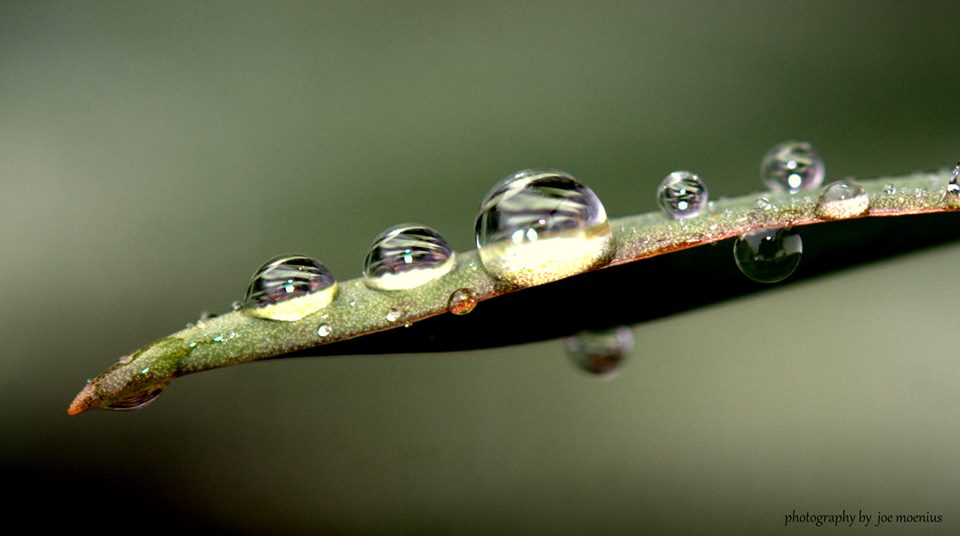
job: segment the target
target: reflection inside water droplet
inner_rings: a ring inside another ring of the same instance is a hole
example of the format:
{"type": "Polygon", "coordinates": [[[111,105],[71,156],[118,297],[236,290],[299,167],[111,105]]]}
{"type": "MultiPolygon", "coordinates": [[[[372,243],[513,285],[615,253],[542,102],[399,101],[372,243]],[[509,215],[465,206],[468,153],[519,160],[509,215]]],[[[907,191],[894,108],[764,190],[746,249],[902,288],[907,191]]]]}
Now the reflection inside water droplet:
{"type": "Polygon", "coordinates": [[[375,238],[364,261],[363,271],[365,284],[371,288],[383,290],[400,290],[414,288],[436,279],[448,273],[455,265],[455,256],[446,240],[434,230],[426,226],[415,224],[403,224],[386,230],[375,238]]]}
{"type": "Polygon", "coordinates": [[[332,332],[332,327],[328,324],[324,323],[318,326],[317,333],[318,337],[325,337],[329,336],[332,332]]]}
{"type": "Polygon", "coordinates": [[[761,176],[768,187],[774,190],[794,192],[818,188],[825,176],[825,164],[811,144],[804,142],[791,141],[782,143],[772,148],[765,156],[761,165],[761,176]]]}
{"type": "Polygon", "coordinates": [[[953,204],[957,204],[957,198],[960,198],[960,183],[957,182],[960,180],[960,161],[958,161],[952,172],[951,177],[947,186],[946,191],[949,199],[947,200],[953,204]]]}
{"type": "Polygon", "coordinates": [[[781,281],[793,273],[799,264],[802,253],[802,240],[796,231],[783,228],[777,229],[764,229],[744,234],[737,239],[734,244],[734,255],[736,263],[741,272],[752,280],[763,283],[773,283],[781,281]]]}
{"type": "Polygon", "coordinates": [[[473,311],[479,301],[478,297],[474,291],[468,288],[462,288],[453,292],[449,298],[448,305],[450,312],[456,315],[466,315],[473,311]]]}
{"type": "Polygon", "coordinates": [[[287,321],[298,320],[321,309],[329,304],[336,295],[337,284],[333,276],[326,267],[317,260],[304,256],[279,256],[265,263],[255,274],[247,291],[243,306],[244,312],[262,318],[287,321]]]}
{"type": "Polygon", "coordinates": [[[608,252],[612,236],[604,208],[594,193],[570,175],[561,171],[537,169],[520,171],[499,182],[484,198],[475,224],[476,238],[481,260],[486,270],[499,279],[521,286],[531,286],[567,277],[595,267],[603,261],[608,252]]]}
{"type": "Polygon", "coordinates": [[[661,183],[657,192],[657,200],[662,212],[670,219],[682,219],[697,216],[706,206],[708,202],[708,191],[706,186],[699,176],[687,171],[676,171],[667,176],[661,183]]]}
{"type": "Polygon", "coordinates": [[[852,179],[847,178],[833,182],[826,186],[818,199],[815,209],[816,216],[825,219],[837,219],[854,217],[866,213],[869,208],[869,198],[867,193],[861,185],[852,179]]]}
{"type": "Polygon", "coordinates": [[[624,326],[604,330],[586,330],[566,339],[565,344],[568,356],[575,365],[582,370],[597,375],[608,375],[620,369],[625,359],[632,351],[634,343],[632,330],[624,326]]]}

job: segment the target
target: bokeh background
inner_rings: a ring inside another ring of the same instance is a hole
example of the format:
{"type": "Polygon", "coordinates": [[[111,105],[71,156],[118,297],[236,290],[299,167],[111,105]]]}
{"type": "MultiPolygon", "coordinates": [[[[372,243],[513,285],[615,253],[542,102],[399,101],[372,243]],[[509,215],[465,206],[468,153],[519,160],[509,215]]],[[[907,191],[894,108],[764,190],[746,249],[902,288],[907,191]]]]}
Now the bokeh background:
{"type": "MultiPolygon", "coordinates": [[[[956,533],[960,528],[960,383],[956,338],[958,246],[948,246],[770,290],[750,297],[635,327],[636,350],[615,380],[598,382],[571,367],[558,341],[459,354],[299,359],[253,364],[178,379],[158,402],[142,412],[65,415],[66,406],[85,381],[128,351],[180,328],[203,310],[226,311],[261,261],[281,252],[300,252],[320,258],[342,279],[357,277],[369,241],[386,226],[411,220],[434,226],[458,249],[472,249],[472,223],[479,200],[496,180],[522,167],[549,166],[569,171],[594,188],[612,216],[653,210],[655,186],[672,169],[691,169],[703,175],[715,197],[759,190],[758,164],[766,149],[785,139],[809,139],[825,157],[829,177],[867,177],[941,168],[960,157],[959,5],[946,2],[161,2],[2,2],[0,8],[0,469],[8,493],[7,518],[139,532],[188,527],[234,533],[525,533],[806,532],[816,527],[782,527],[789,512],[941,513],[943,523],[900,526],[894,531],[956,533]]],[[[670,300],[670,293],[698,293],[698,281],[638,281],[614,299],[670,300]]],[[[530,322],[548,322],[563,310],[549,310],[530,322]]]]}

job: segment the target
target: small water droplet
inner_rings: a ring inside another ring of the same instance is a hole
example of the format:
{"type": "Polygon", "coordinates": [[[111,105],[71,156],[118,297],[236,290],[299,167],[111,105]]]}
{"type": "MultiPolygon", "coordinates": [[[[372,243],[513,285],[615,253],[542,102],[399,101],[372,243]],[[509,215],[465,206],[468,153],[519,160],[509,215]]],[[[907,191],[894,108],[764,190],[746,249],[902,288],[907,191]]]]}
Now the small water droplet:
{"type": "Polygon", "coordinates": [[[129,354],[121,357],[118,361],[119,364],[126,364],[130,363],[133,359],[133,354],[129,354]]]}
{"type": "Polygon", "coordinates": [[[633,332],[627,327],[621,326],[616,328],[596,331],[590,330],[581,332],[567,339],[565,344],[568,356],[578,368],[595,375],[609,375],[618,370],[632,350],[634,345],[633,332]]]}
{"type": "Polygon", "coordinates": [[[185,324],[185,328],[188,329],[195,327],[193,322],[188,322],[185,324]]]}
{"type": "Polygon", "coordinates": [[[403,312],[397,309],[390,309],[387,313],[385,319],[390,322],[395,322],[399,320],[403,316],[403,312]]]}
{"type": "Polygon", "coordinates": [[[375,238],[364,261],[363,271],[365,284],[370,288],[382,290],[401,290],[414,288],[436,279],[448,273],[456,264],[454,253],[445,239],[433,229],[419,224],[404,224],[389,228],[375,238]]]}
{"type": "Polygon", "coordinates": [[[357,301],[355,298],[351,298],[348,303],[350,307],[352,307],[356,306],[357,302],[357,301]]]}
{"type": "Polygon", "coordinates": [[[960,183],[957,181],[960,180],[960,161],[958,161],[952,172],[950,180],[946,187],[946,200],[948,205],[956,207],[956,206],[960,205],[960,183]]]}
{"type": "Polygon", "coordinates": [[[216,343],[222,343],[224,338],[222,334],[221,335],[217,335],[212,338],[212,341],[216,343]]]}
{"type": "Polygon", "coordinates": [[[199,324],[208,320],[219,317],[219,314],[215,313],[205,310],[200,313],[198,319],[197,323],[199,324]]]}
{"type": "Polygon", "coordinates": [[[231,307],[232,311],[239,311],[241,310],[243,306],[241,302],[239,301],[235,301],[231,303],[231,307]]]}
{"type": "Polygon", "coordinates": [[[475,225],[476,238],[482,263],[490,274],[515,285],[530,286],[557,280],[591,269],[602,263],[608,254],[612,236],[604,207],[593,192],[569,174],[554,170],[522,170],[496,184],[483,200],[475,225]]]}
{"type": "Polygon", "coordinates": [[[889,183],[885,183],[882,188],[883,193],[887,195],[892,195],[896,193],[896,189],[893,184],[889,183]]]}
{"type": "Polygon", "coordinates": [[[328,324],[324,323],[320,324],[317,330],[317,335],[320,337],[325,337],[329,336],[332,332],[332,327],[328,324]]]}
{"type": "Polygon", "coordinates": [[[462,288],[453,292],[450,296],[448,303],[448,307],[451,313],[458,315],[464,315],[468,314],[474,310],[479,301],[478,297],[472,289],[466,288],[462,288]]]}
{"type": "Polygon", "coordinates": [[[190,348],[194,348],[196,347],[198,343],[195,341],[190,341],[187,346],[190,348]]]}
{"type": "Polygon", "coordinates": [[[761,165],[761,176],[768,187],[774,190],[794,192],[818,188],[825,177],[825,168],[824,163],[811,144],[804,142],[790,141],[774,146],[765,156],[761,165]]]}
{"type": "Polygon", "coordinates": [[[802,242],[800,236],[796,231],[783,228],[776,229],[763,229],[747,233],[739,237],[734,243],[734,257],[737,265],[741,272],[752,280],[763,283],[773,283],[781,281],[793,273],[799,264],[802,254],[802,242]]]}
{"type": "Polygon", "coordinates": [[[144,367],[140,370],[140,374],[147,374],[150,370],[150,368],[148,367],[144,367]]]}
{"type": "Polygon", "coordinates": [[[708,191],[706,186],[699,176],[688,171],[675,171],[667,176],[660,184],[657,193],[657,200],[662,212],[670,219],[681,219],[694,217],[701,213],[708,203],[708,191]]]}
{"type": "Polygon", "coordinates": [[[336,280],[326,267],[317,260],[304,256],[281,256],[270,260],[258,269],[253,278],[247,291],[243,304],[244,311],[254,316],[274,320],[291,321],[298,320],[321,309],[329,304],[336,295],[337,287],[336,280]]]}
{"type": "Polygon", "coordinates": [[[715,212],[716,208],[716,202],[714,201],[709,201],[707,204],[707,211],[713,213],[711,212],[715,212]]]}
{"type": "Polygon", "coordinates": [[[773,205],[767,196],[762,196],[756,200],[756,207],[761,210],[765,211],[773,209],[773,205]]]}
{"type": "Polygon", "coordinates": [[[854,217],[866,213],[869,208],[869,198],[863,187],[852,179],[842,179],[831,183],[825,187],[818,199],[815,209],[816,216],[825,219],[837,219],[854,217]]]}
{"type": "Polygon", "coordinates": [[[156,400],[165,389],[167,385],[157,385],[151,387],[123,400],[115,401],[101,407],[104,409],[115,411],[128,411],[141,409],[145,407],[156,400]]]}

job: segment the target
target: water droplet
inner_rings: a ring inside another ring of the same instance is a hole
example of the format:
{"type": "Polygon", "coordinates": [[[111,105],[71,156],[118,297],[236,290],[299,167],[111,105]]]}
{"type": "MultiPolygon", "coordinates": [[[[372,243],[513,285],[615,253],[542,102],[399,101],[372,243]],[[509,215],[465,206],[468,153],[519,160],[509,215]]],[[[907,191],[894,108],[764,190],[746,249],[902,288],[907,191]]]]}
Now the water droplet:
{"type": "Polygon", "coordinates": [[[708,192],[705,184],[699,176],[687,171],[675,171],[667,176],[660,184],[657,193],[658,203],[662,211],[670,219],[682,219],[697,216],[706,206],[708,202],[708,192]]]}
{"type": "Polygon", "coordinates": [[[887,195],[893,195],[896,193],[896,189],[893,184],[889,183],[885,183],[882,188],[883,193],[887,195]]]}
{"type": "Polygon", "coordinates": [[[317,330],[317,335],[320,337],[325,337],[329,336],[332,332],[332,327],[328,324],[324,323],[320,324],[317,330]]]}
{"type": "Polygon", "coordinates": [[[128,411],[142,409],[157,399],[166,387],[166,385],[153,386],[131,397],[121,400],[112,402],[103,406],[104,409],[116,411],[128,411]]]}
{"type": "Polygon", "coordinates": [[[222,343],[224,338],[222,334],[221,335],[217,335],[212,338],[212,342],[218,343],[222,343]]]}
{"type": "Polygon", "coordinates": [[[458,315],[466,315],[473,311],[479,301],[478,297],[474,291],[468,288],[462,288],[453,292],[450,296],[448,303],[448,307],[451,313],[458,315]]]}
{"type": "Polygon", "coordinates": [[[121,357],[118,361],[119,364],[126,364],[130,363],[133,359],[133,354],[129,354],[121,357]]]}
{"type": "Polygon", "coordinates": [[[766,210],[770,210],[774,207],[768,197],[763,196],[758,198],[756,202],[756,207],[761,210],[768,211],[766,210]]]}
{"type": "Polygon", "coordinates": [[[812,146],[805,142],[790,141],[782,143],[772,148],[765,156],[761,165],[761,176],[768,187],[774,190],[794,192],[818,188],[825,177],[825,167],[823,161],[812,146]]]}
{"type": "Polygon", "coordinates": [[[405,224],[389,228],[375,238],[364,261],[363,271],[365,284],[371,288],[382,290],[400,290],[414,288],[436,279],[448,273],[455,265],[455,255],[444,238],[431,228],[416,224],[405,224]]]}
{"type": "Polygon", "coordinates": [[[337,283],[327,268],[317,260],[304,256],[279,256],[265,263],[255,274],[247,291],[242,307],[246,313],[262,318],[286,321],[298,320],[321,309],[329,304],[336,295],[337,283]]]}
{"type": "Polygon", "coordinates": [[[855,217],[864,214],[869,209],[869,198],[863,187],[852,179],[843,179],[834,182],[825,187],[818,199],[815,212],[818,217],[825,219],[835,219],[855,217]]]}
{"type": "Polygon", "coordinates": [[[243,306],[241,302],[239,301],[235,301],[231,303],[231,307],[232,311],[239,311],[241,310],[243,306]]]}
{"type": "Polygon", "coordinates": [[[623,362],[633,349],[634,342],[633,333],[628,327],[622,326],[613,329],[594,331],[583,331],[567,339],[565,344],[568,356],[577,367],[583,370],[596,375],[609,375],[619,369],[623,362]]]}
{"type": "Polygon", "coordinates": [[[736,263],[741,272],[752,280],[763,283],[773,283],[778,282],[786,278],[794,272],[800,261],[802,253],[802,242],[800,236],[796,231],[783,228],[776,229],[764,229],[747,233],[739,237],[734,243],[734,255],[736,263]]]}
{"type": "Polygon", "coordinates": [[[217,313],[210,312],[205,310],[200,313],[198,319],[197,323],[199,324],[208,320],[219,317],[217,313]]]}
{"type": "Polygon", "coordinates": [[[557,170],[522,170],[502,180],[484,198],[475,224],[476,238],[481,260],[486,270],[496,277],[519,286],[530,286],[557,280],[588,270],[603,262],[608,253],[612,235],[604,207],[593,192],[570,175],[557,170]]]}
{"type": "Polygon", "coordinates": [[[958,180],[960,180],[960,161],[958,161],[952,172],[950,180],[946,188],[947,197],[947,201],[952,205],[960,204],[960,184],[958,184],[958,180]]]}
{"type": "Polygon", "coordinates": [[[195,327],[193,322],[188,322],[185,324],[185,328],[188,329],[195,327]]]}
{"type": "Polygon", "coordinates": [[[403,312],[397,309],[390,309],[387,313],[385,319],[390,322],[395,322],[399,320],[403,316],[403,312]]]}

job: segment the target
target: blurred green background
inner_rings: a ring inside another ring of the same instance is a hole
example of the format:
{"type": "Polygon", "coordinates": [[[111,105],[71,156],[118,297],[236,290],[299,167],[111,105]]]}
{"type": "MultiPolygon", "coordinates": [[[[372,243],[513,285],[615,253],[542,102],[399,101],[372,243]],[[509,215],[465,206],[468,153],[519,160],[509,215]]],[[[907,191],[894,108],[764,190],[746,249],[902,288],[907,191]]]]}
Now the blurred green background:
{"type": "MultiPolygon", "coordinates": [[[[617,379],[597,382],[569,366],[559,341],[459,354],[285,360],[212,371],[178,380],[156,404],[138,413],[65,416],[66,406],[85,381],[124,353],[182,327],[202,310],[226,311],[261,261],[281,252],[318,256],[342,279],[357,277],[368,243],[382,228],[411,219],[437,228],[459,250],[472,248],[472,223],[479,200],[496,180],[522,167],[547,166],[568,170],[595,190],[613,216],[653,210],[656,184],[675,168],[699,172],[715,197],[760,190],[759,162],[766,149],[785,139],[809,139],[825,157],[829,177],[872,176],[942,168],[960,157],[959,4],[903,2],[340,2],[2,2],[0,6],[0,332],[0,469],[13,499],[10,516],[36,512],[35,525],[64,522],[118,530],[133,522],[156,530],[189,526],[235,533],[395,532],[400,533],[580,532],[625,533],[780,531],[789,512],[942,513],[942,524],[899,526],[898,532],[960,531],[959,376],[956,339],[958,246],[949,246],[801,283],[635,328],[636,351],[617,379]]],[[[624,292],[646,300],[651,288],[697,293],[697,281],[640,282],[624,292]]],[[[544,311],[540,323],[563,311],[544,311]]]]}

